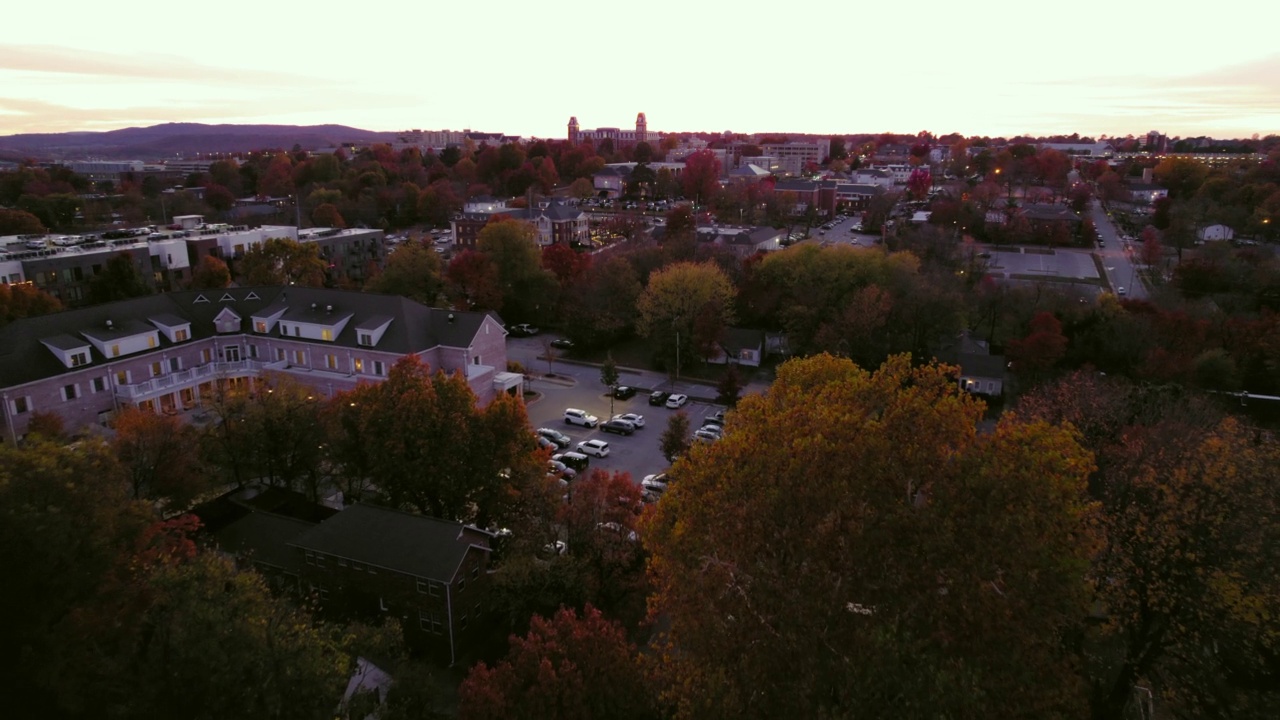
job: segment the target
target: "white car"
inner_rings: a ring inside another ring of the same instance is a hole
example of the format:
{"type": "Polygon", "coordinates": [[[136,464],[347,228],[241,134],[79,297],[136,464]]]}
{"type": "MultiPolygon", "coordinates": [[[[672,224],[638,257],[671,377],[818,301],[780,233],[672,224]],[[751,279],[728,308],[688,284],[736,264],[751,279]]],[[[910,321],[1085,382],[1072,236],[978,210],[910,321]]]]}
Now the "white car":
{"type": "Polygon", "coordinates": [[[646,475],[643,479],[641,485],[642,489],[658,493],[662,493],[666,491],[668,487],[668,479],[666,473],[646,475]]]}
{"type": "Polygon", "coordinates": [[[626,413],[616,415],[611,419],[629,422],[637,428],[643,428],[645,425],[644,419],[642,415],[634,413],[626,413]]]}
{"type": "Polygon", "coordinates": [[[564,413],[564,419],[566,424],[572,424],[579,425],[590,428],[595,428],[599,422],[597,417],[579,409],[573,408],[567,408],[564,413]]]}
{"type": "Polygon", "coordinates": [[[689,402],[688,396],[683,394],[671,394],[666,401],[666,408],[677,409],[682,407],[689,402]]]}
{"type": "Polygon", "coordinates": [[[704,442],[714,442],[720,440],[721,436],[717,433],[710,431],[704,427],[694,433],[694,439],[704,442]]]}
{"type": "Polygon", "coordinates": [[[698,432],[702,432],[713,435],[718,439],[723,437],[723,427],[715,424],[705,424],[699,428],[698,432]]]}
{"type": "Polygon", "coordinates": [[[610,451],[609,444],[605,441],[593,439],[580,442],[577,445],[577,450],[581,453],[601,458],[608,456],[610,451]]]}

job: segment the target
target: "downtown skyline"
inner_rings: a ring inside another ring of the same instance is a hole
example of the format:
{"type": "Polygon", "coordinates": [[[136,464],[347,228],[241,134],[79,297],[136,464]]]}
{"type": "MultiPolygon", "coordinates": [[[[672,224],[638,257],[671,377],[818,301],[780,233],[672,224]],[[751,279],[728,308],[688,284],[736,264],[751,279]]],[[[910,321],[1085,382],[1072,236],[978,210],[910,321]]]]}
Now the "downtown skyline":
{"type": "Polygon", "coordinates": [[[531,13],[527,7],[499,1],[477,16],[459,8],[411,8],[376,0],[354,12],[324,16],[231,0],[212,13],[147,1],[128,3],[130,11],[75,1],[70,9],[27,5],[10,12],[9,33],[0,34],[0,134],[107,130],[175,122],[258,124],[342,124],[369,130],[468,129],[541,137],[563,138],[569,115],[577,116],[584,128],[632,125],[636,112],[646,112],[652,130],[670,132],[916,133],[1004,136],[1068,134],[1122,136],[1156,130],[1171,136],[1237,138],[1280,133],[1280,56],[1269,36],[1280,11],[1234,0],[1214,4],[1217,22],[1172,15],[1155,2],[1123,7],[1090,0],[1055,9],[1002,1],[977,3],[958,15],[953,6],[925,2],[910,10],[813,2],[755,17],[659,0],[646,5],[594,9],[556,0],[531,13]]]}

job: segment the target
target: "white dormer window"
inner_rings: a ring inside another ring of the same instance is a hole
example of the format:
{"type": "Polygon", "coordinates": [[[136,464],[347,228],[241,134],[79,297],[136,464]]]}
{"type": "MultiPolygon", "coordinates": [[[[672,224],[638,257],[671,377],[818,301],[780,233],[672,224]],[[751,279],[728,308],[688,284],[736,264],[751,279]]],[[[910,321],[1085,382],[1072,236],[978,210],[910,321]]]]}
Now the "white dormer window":
{"type": "Polygon", "coordinates": [[[374,345],[372,334],[364,332],[358,334],[358,345],[370,347],[374,345]]]}
{"type": "Polygon", "coordinates": [[[85,350],[80,352],[72,353],[70,357],[72,367],[77,367],[88,364],[88,354],[85,350]]]}

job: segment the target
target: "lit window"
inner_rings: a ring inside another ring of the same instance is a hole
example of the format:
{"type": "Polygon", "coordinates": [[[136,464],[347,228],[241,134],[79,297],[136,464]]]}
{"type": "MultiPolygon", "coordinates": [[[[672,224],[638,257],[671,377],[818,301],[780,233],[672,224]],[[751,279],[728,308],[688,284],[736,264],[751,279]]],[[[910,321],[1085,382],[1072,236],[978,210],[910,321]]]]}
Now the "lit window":
{"type": "Polygon", "coordinates": [[[71,354],[71,361],[72,367],[75,367],[87,364],[88,362],[87,354],[83,352],[79,353],[71,354]]]}
{"type": "Polygon", "coordinates": [[[189,337],[189,332],[185,329],[180,329],[175,332],[175,341],[178,342],[186,341],[189,337]]]}
{"type": "Polygon", "coordinates": [[[112,357],[116,357],[120,355],[120,348],[119,344],[113,344],[111,348],[111,353],[112,357]]]}
{"type": "Polygon", "coordinates": [[[322,331],[322,340],[327,341],[333,341],[333,333],[332,329],[328,328],[324,328],[322,331]]]}
{"type": "Polygon", "coordinates": [[[363,364],[363,358],[355,358],[353,361],[353,368],[355,373],[362,373],[364,369],[363,364]]]}
{"type": "Polygon", "coordinates": [[[254,322],[255,332],[261,333],[265,333],[268,331],[267,322],[259,320],[254,322]]]}
{"type": "Polygon", "coordinates": [[[148,348],[155,348],[157,344],[157,340],[156,335],[152,334],[148,336],[148,348]]]}

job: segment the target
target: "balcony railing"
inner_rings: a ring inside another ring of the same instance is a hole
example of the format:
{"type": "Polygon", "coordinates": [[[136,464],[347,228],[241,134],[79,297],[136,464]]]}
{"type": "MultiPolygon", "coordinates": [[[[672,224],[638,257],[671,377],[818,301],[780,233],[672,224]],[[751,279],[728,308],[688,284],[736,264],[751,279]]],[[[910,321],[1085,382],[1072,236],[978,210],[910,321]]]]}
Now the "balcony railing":
{"type": "Polygon", "coordinates": [[[235,377],[249,375],[255,376],[265,368],[270,370],[272,365],[256,360],[245,360],[236,361],[220,361],[182,370],[156,377],[140,383],[117,386],[115,393],[117,398],[133,401],[140,400],[192,386],[210,378],[225,377],[235,377]]]}

